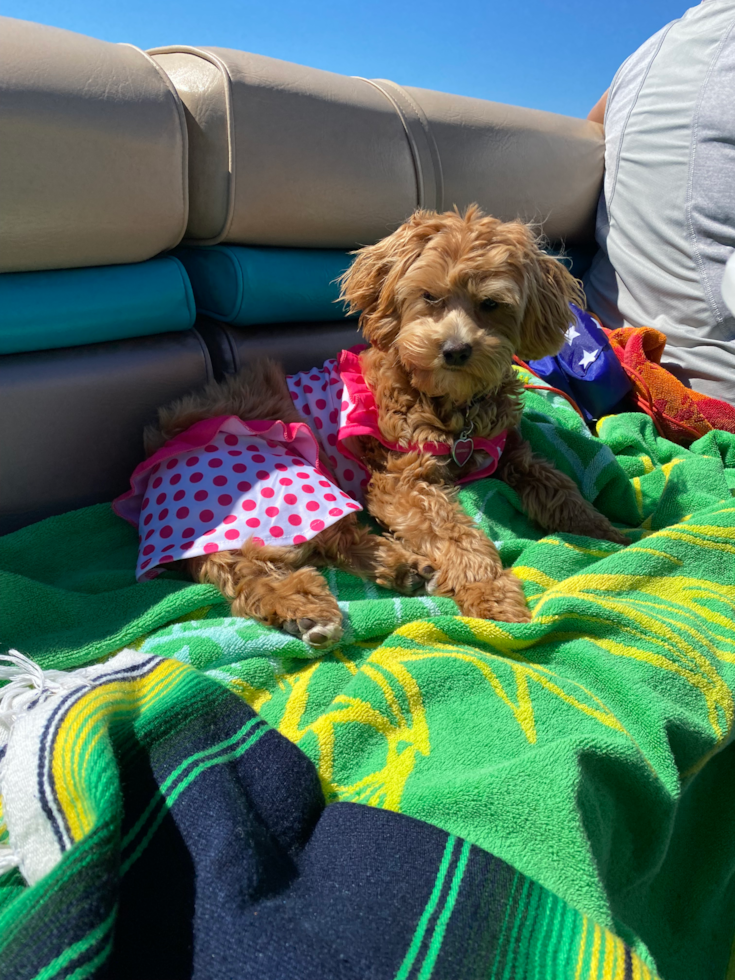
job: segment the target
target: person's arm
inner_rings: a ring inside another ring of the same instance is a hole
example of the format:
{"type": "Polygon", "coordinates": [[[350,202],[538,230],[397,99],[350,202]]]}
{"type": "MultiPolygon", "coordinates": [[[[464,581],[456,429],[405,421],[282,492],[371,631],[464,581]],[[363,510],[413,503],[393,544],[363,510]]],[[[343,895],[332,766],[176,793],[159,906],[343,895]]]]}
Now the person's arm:
{"type": "Polygon", "coordinates": [[[604,119],[609,90],[609,88],[602,96],[588,114],[587,119],[604,125],[604,119]]]}

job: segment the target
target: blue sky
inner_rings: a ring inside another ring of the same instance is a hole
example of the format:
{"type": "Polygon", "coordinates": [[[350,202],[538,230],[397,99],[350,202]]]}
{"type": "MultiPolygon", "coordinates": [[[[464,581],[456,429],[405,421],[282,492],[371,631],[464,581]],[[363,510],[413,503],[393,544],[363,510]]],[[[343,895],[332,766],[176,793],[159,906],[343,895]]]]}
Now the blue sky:
{"type": "Polygon", "coordinates": [[[0,13],[74,30],[106,40],[131,42],[143,48],[175,43],[238,48],[341,73],[389,78],[402,83],[583,116],[609,84],[619,64],[645,39],[693,4],[676,0],[497,0],[391,0],[203,0],[0,0],[0,13]]]}

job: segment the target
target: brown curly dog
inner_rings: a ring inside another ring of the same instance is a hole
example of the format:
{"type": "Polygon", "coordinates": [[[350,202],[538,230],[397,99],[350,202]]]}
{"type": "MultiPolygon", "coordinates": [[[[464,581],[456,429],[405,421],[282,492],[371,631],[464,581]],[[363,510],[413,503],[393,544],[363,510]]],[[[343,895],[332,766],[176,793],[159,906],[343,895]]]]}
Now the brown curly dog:
{"type": "MultiPolygon", "coordinates": [[[[464,432],[489,439],[505,431],[509,433],[495,475],[517,491],[529,516],[546,530],[587,535],[625,544],[627,540],[583,498],[574,483],[545,460],[534,456],[516,430],[521,414],[521,386],[513,370],[513,355],[533,360],[559,351],[569,324],[569,301],[583,302],[579,285],[558,261],[542,252],[532,231],[521,222],[502,223],[472,207],[463,214],[419,211],[389,237],[360,251],[342,281],[342,295],[352,312],[360,312],[361,329],[370,347],[360,355],[364,377],[376,400],[381,434],[390,445],[421,447],[429,443],[455,444],[464,432]]],[[[360,454],[371,475],[365,494],[367,510],[387,531],[374,535],[351,513],[303,544],[283,547],[246,543],[241,549],[188,559],[187,568],[196,581],[214,583],[231,602],[234,615],[250,616],[299,636],[315,648],[327,648],[342,636],[341,611],[316,567],[332,564],[405,593],[426,592],[455,599],[463,615],[514,622],[530,620],[520,581],[503,567],[495,547],[459,506],[455,484],[459,478],[488,463],[488,455],[477,449],[461,467],[449,454],[435,455],[428,451],[392,451],[373,438],[363,437],[360,454]]],[[[264,361],[159,411],[159,425],[145,433],[149,453],[199,420],[231,414],[246,420],[304,421],[296,410],[279,366],[264,361]]]]}

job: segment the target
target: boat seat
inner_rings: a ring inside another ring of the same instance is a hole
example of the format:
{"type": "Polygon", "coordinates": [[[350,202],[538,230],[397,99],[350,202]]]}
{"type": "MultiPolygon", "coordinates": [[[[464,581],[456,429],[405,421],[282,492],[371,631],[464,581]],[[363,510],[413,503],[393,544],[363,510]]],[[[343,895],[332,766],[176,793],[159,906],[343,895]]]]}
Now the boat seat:
{"type": "Polygon", "coordinates": [[[215,376],[235,373],[251,359],[269,357],[277,360],[288,374],[318,366],[341,350],[364,342],[355,317],[334,322],[270,324],[240,328],[200,316],[196,322],[196,328],[207,343],[215,376]]]}
{"type": "Polygon", "coordinates": [[[602,126],[582,119],[401,85],[388,80],[350,77],[246,52],[220,48],[169,46],[148,52],[170,78],[187,110],[190,205],[186,238],[205,244],[227,243],[264,246],[350,249],[377,241],[400,225],[417,207],[444,210],[476,203],[498,218],[537,221],[549,241],[590,245],[594,238],[594,220],[604,167],[604,138],[602,126]]]}
{"type": "Polygon", "coordinates": [[[206,346],[195,328],[182,332],[0,357],[0,445],[3,449],[0,470],[0,535],[50,516],[98,502],[109,501],[127,488],[132,471],[143,458],[142,429],[154,419],[157,407],[212,379],[211,361],[206,346]]]}

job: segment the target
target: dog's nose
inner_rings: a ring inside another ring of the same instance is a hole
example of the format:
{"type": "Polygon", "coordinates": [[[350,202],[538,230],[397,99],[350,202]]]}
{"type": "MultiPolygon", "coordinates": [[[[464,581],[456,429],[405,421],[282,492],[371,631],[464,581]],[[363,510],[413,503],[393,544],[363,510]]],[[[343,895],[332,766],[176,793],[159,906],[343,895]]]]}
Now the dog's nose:
{"type": "Polygon", "coordinates": [[[445,342],[442,348],[442,352],[445,363],[449,366],[462,366],[470,359],[472,352],[472,344],[460,341],[450,340],[445,342]]]}

